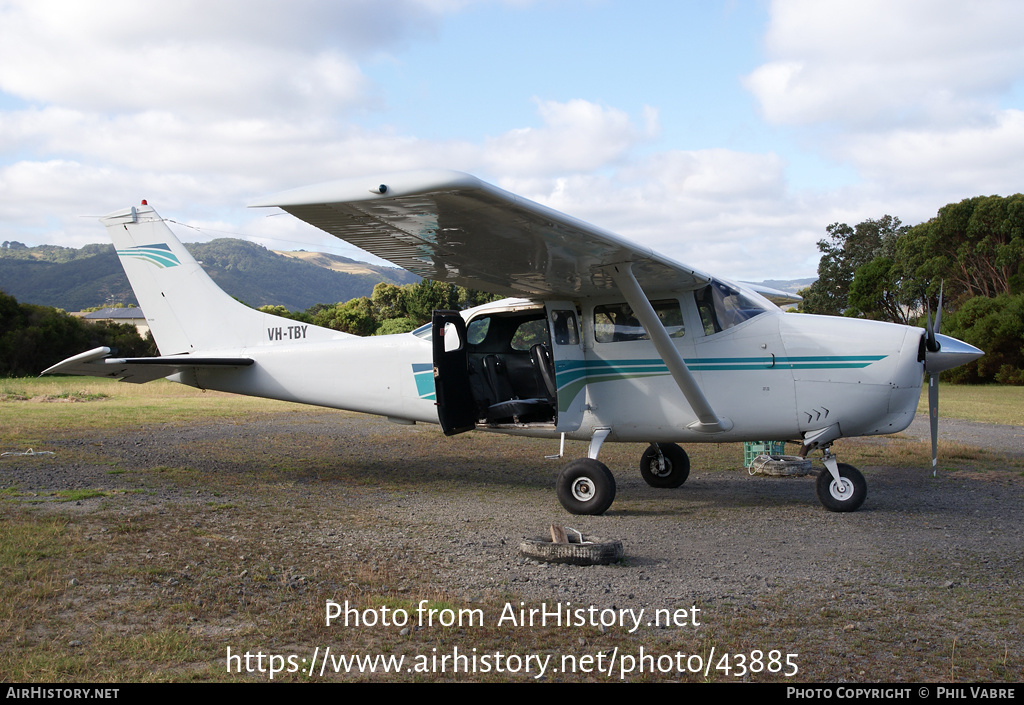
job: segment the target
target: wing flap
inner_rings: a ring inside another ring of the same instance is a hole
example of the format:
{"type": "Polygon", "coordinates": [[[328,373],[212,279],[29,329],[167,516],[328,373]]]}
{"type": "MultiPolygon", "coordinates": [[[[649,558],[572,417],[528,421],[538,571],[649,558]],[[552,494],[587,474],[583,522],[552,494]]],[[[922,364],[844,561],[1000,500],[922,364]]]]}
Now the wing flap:
{"type": "Polygon", "coordinates": [[[631,262],[638,281],[649,291],[691,290],[710,281],[710,277],[600,228],[515,195],[461,172],[425,171],[337,181],[286,192],[252,203],[253,207],[276,206],[325,231],[423,277],[509,296],[539,296],[572,298],[614,291],[616,285],[601,269],[608,264],[631,262]]]}
{"type": "Polygon", "coordinates": [[[118,379],[124,382],[140,384],[198,368],[216,368],[249,366],[254,362],[251,358],[237,357],[209,357],[173,356],[133,358],[111,358],[111,348],[100,347],[67,359],[43,371],[42,375],[57,374],[91,376],[118,379]]]}

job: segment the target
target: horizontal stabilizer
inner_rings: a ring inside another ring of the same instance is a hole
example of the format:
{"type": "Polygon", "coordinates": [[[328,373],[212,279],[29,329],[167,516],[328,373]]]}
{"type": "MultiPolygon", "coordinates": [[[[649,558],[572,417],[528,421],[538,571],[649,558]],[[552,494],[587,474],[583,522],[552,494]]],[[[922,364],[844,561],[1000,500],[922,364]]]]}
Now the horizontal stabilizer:
{"type": "Polygon", "coordinates": [[[770,287],[763,284],[751,282],[740,282],[746,287],[751,289],[767,299],[777,306],[781,307],[799,304],[803,301],[802,297],[798,295],[770,287]]]}
{"type": "Polygon", "coordinates": [[[69,358],[43,371],[42,375],[53,374],[78,375],[111,378],[127,382],[139,384],[198,368],[244,367],[253,364],[252,358],[236,357],[202,357],[185,355],[133,358],[121,358],[111,357],[111,348],[100,347],[69,358]]]}

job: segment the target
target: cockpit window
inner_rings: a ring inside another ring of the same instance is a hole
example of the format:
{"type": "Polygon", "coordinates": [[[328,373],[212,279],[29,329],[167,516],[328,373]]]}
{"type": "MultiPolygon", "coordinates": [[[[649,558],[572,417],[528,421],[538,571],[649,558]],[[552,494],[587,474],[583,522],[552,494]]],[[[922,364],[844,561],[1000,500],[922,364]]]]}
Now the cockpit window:
{"type": "Polygon", "coordinates": [[[717,280],[713,280],[710,284],[694,292],[696,302],[704,328],[705,336],[726,330],[767,311],[760,302],[751,298],[729,285],[717,280]]]}

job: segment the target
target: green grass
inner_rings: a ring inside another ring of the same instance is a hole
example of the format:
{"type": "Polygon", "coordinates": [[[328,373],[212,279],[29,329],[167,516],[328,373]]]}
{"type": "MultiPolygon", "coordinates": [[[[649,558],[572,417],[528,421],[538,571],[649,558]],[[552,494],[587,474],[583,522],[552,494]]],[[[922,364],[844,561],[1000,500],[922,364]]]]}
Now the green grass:
{"type": "Polygon", "coordinates": [[[60,490],[55,493],[59,501],[65,502],[76,501],[98,497],[106,497],[109,493],[102,490],[79,489],[77,490],[60,490]]]}
{"type": "Polygon", "coordinates": [[[194,422],[195,418],[227,418],[302,409],[301,405],[216,392],[207,392],[164,380],[138,385],[97,378],[67,377],[47,377],[43,378],[16,378],[0,380],[0,427],[4,444],[35,443],[62,434],[64,429],[89,430],[109,430],[133,425],[194,422]]]}
{"type": "MultiPolygon", "coordinates": [[[[985,385],[981,386],[944,384],[940,382],[939,393],[939,403],[940,417],[955,418],[978,422],[1024,426],[1024,386],[985,385]]],[[[928,392],[925,384],[918,407],[918,413],[924,415],[928,414],[928,392]]]]}

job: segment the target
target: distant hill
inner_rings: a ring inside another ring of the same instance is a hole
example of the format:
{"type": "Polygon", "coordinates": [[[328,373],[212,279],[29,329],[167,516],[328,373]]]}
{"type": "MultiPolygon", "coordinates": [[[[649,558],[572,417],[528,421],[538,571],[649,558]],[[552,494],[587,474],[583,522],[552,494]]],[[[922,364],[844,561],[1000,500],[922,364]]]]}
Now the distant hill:
{"type": "Polygon", "coordinates": [[[298,259],[317,266],[336,271],[352,274],[361,274],[376,273],[379,267],[338,255],[300,250],[298,251],[274,251],[274,253],[285,257],[298,259]]]}
{"type": "MultiPolygon", "coordinates": [[[[277,253],[245,240],[222,238],[206,243],[186,243],[185,247],[201,264],[214,281],[229,294],[252,306],[282,305],[292,310],[304,310],[317,303],[333,303],[371,294],[374,286],[381,281],[400,285],[419,281],[418,277],[398,268],[373,265],[334,255],[307,252],[277,253]]],[[[16,242],[5,242],[0,250],[0,288],[22,302],[46,305],[73,311],[118,303],[138,305],[112,245],[91,244],[79,249],[48,245],[29,247],[16,242]]]]}
{"type": "Polygon", "coordinates": [[[816,281],[817,277],[806,278],[791,280],[776,280],[772,279],[759,282],[765,286],[773,288],[790,293],[797,294],[800,290],[808,287],[816,281]]]}
{"type": "MultiPolygon", "coordinates": [[[[185,243],[186,247],[210,275],[226,292],[252,306],[282,305],[291,310],[304,310],[317,303],[333,303],[370,295],[374,286],[381,281],[399,285],[417,282],[419,278],[403,269],[369,264],[337,255],[305,251],[272,251],[245,240],[222,238],[206,243],[185,243]]],[[[73,311],[119,303],[138,305],[111,244],[90,244],[78,249],[49,245],[31,247],[15,242],[5,242],[0,249],[0,288],[21,302],[46,305],[73,311]]],[[[764,280],[763,285],[793,293],[814,283],[814,277],[794,280],[764,280]]]]}

